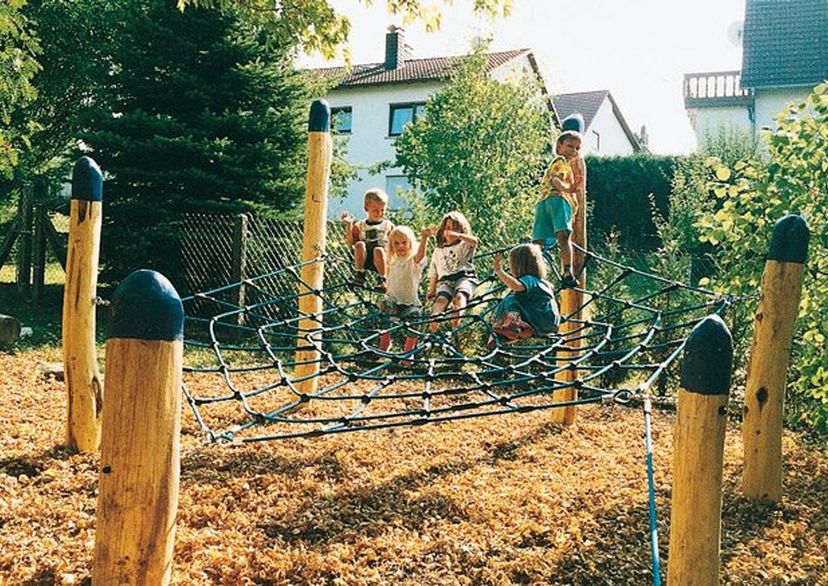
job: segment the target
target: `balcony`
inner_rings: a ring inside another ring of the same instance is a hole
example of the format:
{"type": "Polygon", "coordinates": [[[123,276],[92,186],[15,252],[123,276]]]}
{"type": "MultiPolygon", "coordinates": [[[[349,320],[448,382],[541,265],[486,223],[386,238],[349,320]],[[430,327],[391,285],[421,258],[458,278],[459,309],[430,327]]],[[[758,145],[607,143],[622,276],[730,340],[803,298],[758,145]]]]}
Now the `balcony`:
{"type": "Polygon", "coordinates": [[[740,84],[740,71],[729,71],[725,72],[695,73],[684,75],[683,90],[685,109],[721,106],[737,106],[751,104],[753,96],[752,90],[742,88],[740,84]]]}

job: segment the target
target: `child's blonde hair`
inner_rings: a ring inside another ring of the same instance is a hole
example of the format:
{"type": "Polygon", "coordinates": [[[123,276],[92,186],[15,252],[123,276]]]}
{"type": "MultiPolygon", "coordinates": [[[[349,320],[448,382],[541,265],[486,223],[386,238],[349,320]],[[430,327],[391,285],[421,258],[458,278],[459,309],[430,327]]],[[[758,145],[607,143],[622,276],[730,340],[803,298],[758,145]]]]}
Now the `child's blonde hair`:
{"type": "Polygon", "coordinates": [[[383,190],[379,188],[371,188],[366,191],[364,195],[364,205],[371,201],[387,205],[389,199],[387,193],[383,190]]]}
{"type": "Polygon", "coordinates": [[[531,243],[520,244],[512,248],[509,255],[509,265],[514,277],[518,278],[524,275],[533,275],[541,279],[546,279],[548,270],[547,265],[543,258],[541,248],[537,244],[531,243]]]}
{"type": "Polygon", "coordinates": [[[568,130],[561,133],[558,137],[556,141],[556,148],[568,140],[577,141],[578,143],[582,143],[583,139],[581,134],[574,130],[568,130]]]}
{"type": "Polygon", "coordinates": [[[414,256],[417,244],[417,240],[414,232],[410,227],[402,225],[396,226],[389,232],[387,242],[387,253],[389,264],[398,258],[402,260],[405,260],[414,256]],[[392,241],[395,235],[402,235],[409,241],[409,254],[405,257],[398,257],[395,252],[392,245],[392,241]]]}
{"type": "Polygon", "coordinates": [[[452,221],[458,228],[456,231],[463,234],[472,235],[472,232],[470,224],[466,217],[460,211],[453,211],[444,215],[441,221],[436,237],[437,245],[440,246],[444,246],[445,242],[444,235],[448,221],[452,221]]]}

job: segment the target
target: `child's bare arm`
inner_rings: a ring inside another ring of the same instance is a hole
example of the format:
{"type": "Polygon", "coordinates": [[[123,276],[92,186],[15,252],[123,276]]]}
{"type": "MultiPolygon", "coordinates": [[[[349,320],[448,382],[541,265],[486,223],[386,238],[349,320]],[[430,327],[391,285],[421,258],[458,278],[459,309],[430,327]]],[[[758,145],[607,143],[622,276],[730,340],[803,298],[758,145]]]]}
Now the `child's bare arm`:
{"type": "Polygon", "coordinates": [[[431,228],[424,228],[421,232],[421,236],[418,247],[413,260],[414,260],[415,264],[419,264],[425,257],[427,246],[428,240],[431,235],[431,228]]]}
{"type": "Polygon", "coordinates": [[[494,272],[503,283],[511,290],[517,292],[525,291],[525,286],[519,280],[505,272],[502,267],[502,255],[498,253],[494,258],[494,272]]]}
{"type": "Polygon", "coordinates": [[[550,182],[554,188],[558,191],[562,193],[572,193],[577,190],[577,186],[574,182],[571,184],[556,176],[550,178],[550,182]]]}
{"type": "Polygon", "coordinates": [[[435,298],[436,296],[437,277],[433,274],[429,274],[429,284],[427,294],[427,299],[431,300],[435,298]]]}
{"type": "Polygon", "coordinates": [[[341,218],[344,223],[345,229],[345,240],[348,245],[352,247],[355,243],[354,234],[354,228],[355,218],[351,214],[346,211],[342,213],[341,218]]]}
{"type": "Polygon", "coordinates": [[[473,246],[478,245],[479,239],[473,235],[457,232],[450,230],[445,230],[444,233],[447,236],[451,237],[455,237],[464,242],[473,246]]]}

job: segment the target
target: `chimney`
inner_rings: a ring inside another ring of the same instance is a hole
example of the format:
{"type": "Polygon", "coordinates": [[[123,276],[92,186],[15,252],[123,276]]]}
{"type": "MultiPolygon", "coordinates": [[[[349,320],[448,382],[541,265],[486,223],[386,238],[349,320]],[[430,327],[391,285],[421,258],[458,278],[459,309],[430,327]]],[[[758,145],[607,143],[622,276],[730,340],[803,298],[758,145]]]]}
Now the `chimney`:
{"type": "Polygon", "coordinates": [[[391,24],[386,35],[385,54],[385,61],[384,66],[386,70],[392,70],[402,68],[408,55],[408,51],[409,47],[405,44],[404,29],[391,24]]]}

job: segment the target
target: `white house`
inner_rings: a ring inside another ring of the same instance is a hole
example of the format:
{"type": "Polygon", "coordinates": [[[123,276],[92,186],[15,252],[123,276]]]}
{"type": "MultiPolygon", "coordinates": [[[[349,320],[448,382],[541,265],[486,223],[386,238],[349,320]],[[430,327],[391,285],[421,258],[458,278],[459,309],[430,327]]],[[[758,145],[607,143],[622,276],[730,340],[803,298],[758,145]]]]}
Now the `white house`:
{"type": "MultiPolygon", "coordinates": [[[[392,26],[386,35],[385,62],[357,65],[349,69],[342,67],[315,69],[316,73],[342,79],[326,97],[331,106],[334,128],[348,136],[347,161],[362,168],[384,161],[395,160],[394,139],[402,132],[405,125],[423,114],[425,101],[443,86],[460,57],[443,57],[420,59],[410,59],[410,48],[405,43],[403,30],[392,26]]],[[[401,207],[402,202],[397,195],[398,189],[410,186],[406,177],[399,168],[390,168],[374,175],[361,170],[359,178],[350,185],[346,199],[330,201],[329,212],[334,217],[346,210],[354,214],[361,213],[363,193],[370,187],[382,187],[391,197],[391,208],[401,207]]],[[[529,49],[487,53],[487,71],[493,78],[504,81],[515,76],[526,74],[537,76],[543,94],[547,95],[535,58],[529,49]]],[[[553,107],[549,100],[550,118],[557,123],[553,107]]]]}
{"type": "Polygon", "coordinates": [[[584,120],[584,153],[595,156],[622,156],[637,153],[646,148],[646,133],[642,127],[642,137],[637,136],[631,131],[609,89],[583,92],[562,94],[553,97],[554,106],[559,119],[563,120],[572,114],[580,113],[584,120]]]}
{"type": "Polygon", "coordinates": [[[685,74],[684,79],[684,97],[685,107],[699,143],[703,142],[705,137],[723,128],[742,130],[755,137],[762,127],[774,127],[774,116],[790,102],[802,100],[818,83],[828,78],[828,0],[747,0],[742,36],[742,70],[685,74]]]}

